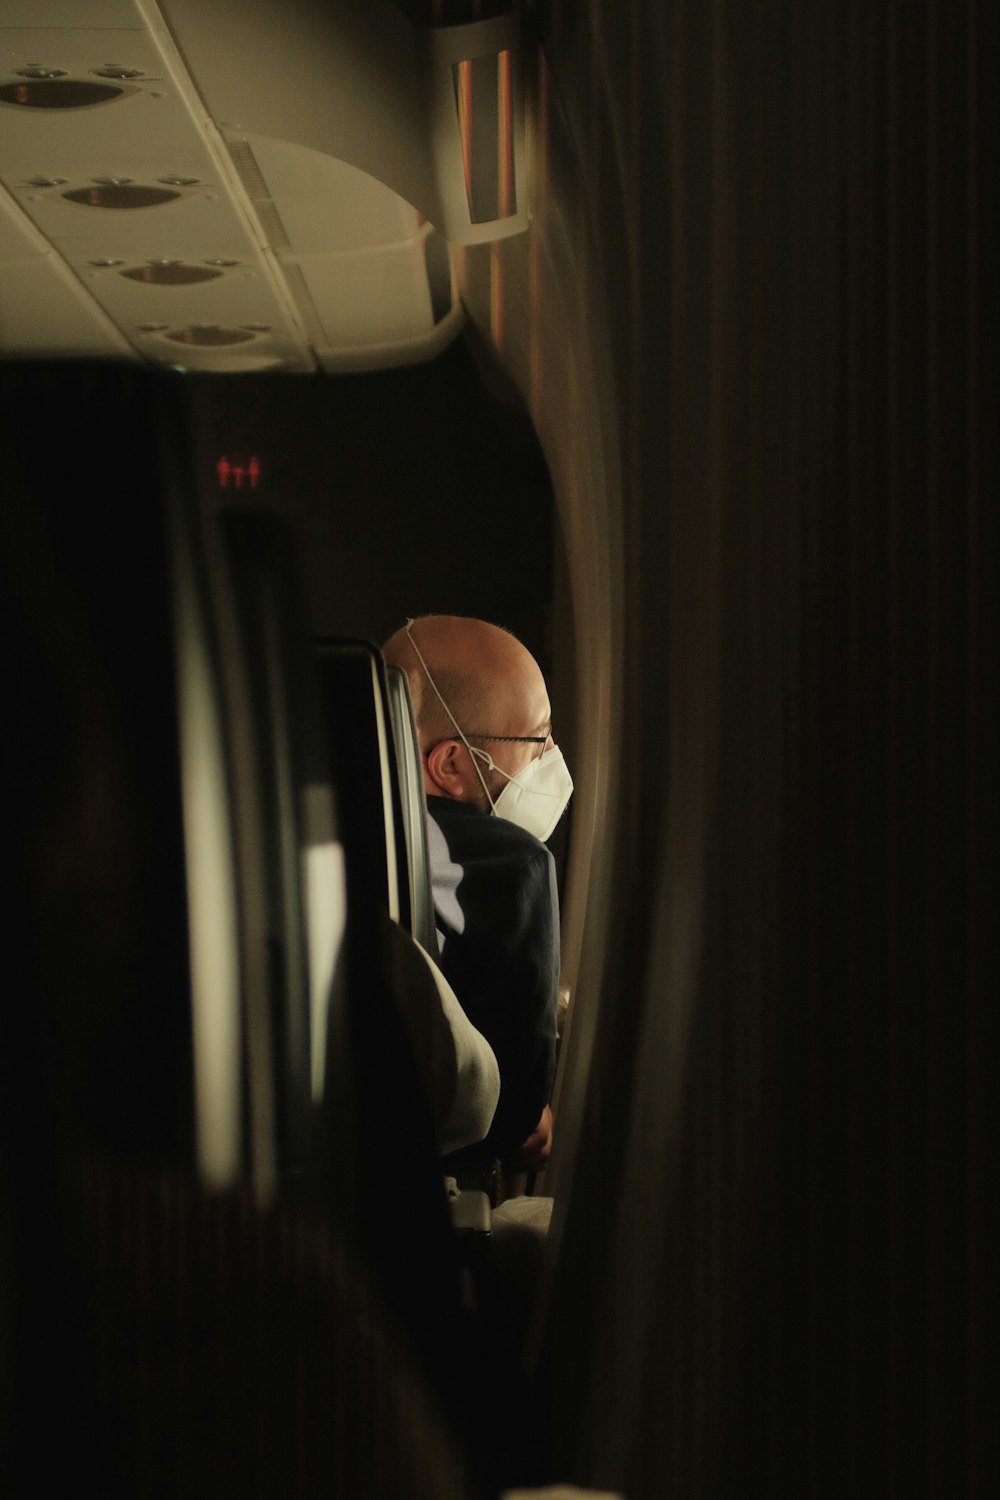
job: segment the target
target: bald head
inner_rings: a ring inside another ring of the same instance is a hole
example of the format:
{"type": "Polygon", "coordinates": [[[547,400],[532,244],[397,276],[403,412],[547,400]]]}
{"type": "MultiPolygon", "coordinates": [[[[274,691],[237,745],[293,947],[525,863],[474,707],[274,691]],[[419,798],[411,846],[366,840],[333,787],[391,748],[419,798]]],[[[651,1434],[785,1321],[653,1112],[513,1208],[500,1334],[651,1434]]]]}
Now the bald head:
{"type": "MultiPolygon", "coordinates": [[[[412,623],[412,637],[449,708],[465,734],[514,735],[545,734],[549,727],[549,701],[541,671],[528,649],[505,629],[482,620],[458,616],[440,615],[422,617],[412,623]]],[[[428,738],[451,737],[456,730],[429,682],[404,626],[383,645],[386,660],[407,672],[421,746],[428,738]]]]}
{"type": "Polygon", "coordinates": [[[414,642],[440,693],[465,736],[516,737],[548,735],[551,713],[543,675],[530,651],[509,632],[484,620],[450,615],[433,615],[416,619],[411,626],[412,640],[405,627],[397,632],[382,646],[386,660],[407,672],[421,749],[425,759],[436,743],[455,739],[456,728],[433,688],[414,647],[414,642]]]}

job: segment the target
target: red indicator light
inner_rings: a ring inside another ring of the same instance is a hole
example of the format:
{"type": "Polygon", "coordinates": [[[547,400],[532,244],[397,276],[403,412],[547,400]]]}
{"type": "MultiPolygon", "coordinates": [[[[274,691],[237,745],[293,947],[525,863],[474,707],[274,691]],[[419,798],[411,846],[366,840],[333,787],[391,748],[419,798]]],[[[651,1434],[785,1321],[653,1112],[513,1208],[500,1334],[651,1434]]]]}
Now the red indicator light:
{"type": "Polygon", "coordinates": [[[260,486],[262,474],[262,465],[256,455],[251,456],[248,461],[240,454],[231,456],[224,454],[217,459],[215,466],[218,488],[223,491],[232,488],[237,490],[256,489],[260,486]]]}

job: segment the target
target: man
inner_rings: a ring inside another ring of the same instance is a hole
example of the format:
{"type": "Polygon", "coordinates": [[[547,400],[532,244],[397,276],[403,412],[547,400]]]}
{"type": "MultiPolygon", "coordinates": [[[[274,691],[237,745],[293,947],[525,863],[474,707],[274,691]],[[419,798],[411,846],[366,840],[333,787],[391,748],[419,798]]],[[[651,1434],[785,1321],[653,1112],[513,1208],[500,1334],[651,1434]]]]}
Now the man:
{"type": "Polygon", "coordinates": [[[553,859],[544,843],[568,802],[573,783],[551,736],[551,710],[542,672],[528,650],[510,633],[485,621],[454,616],[428,616],[409,623],[383,646],[386,659],[407,671],[423,764],[433,891],[441,950],[440,965],[471,1021],[492,1045],[500,1068],[500,1099],[489,1134],[481,1144],[456,1154],[448,1164],[453,1171],[476,1170],[498,1156],[520,1170],[538,1170],[546,1163],[551,1145],[551,1114],[547,1106],[555,1059],[555,1012],[559,967],[558,909],[553,859]]]}

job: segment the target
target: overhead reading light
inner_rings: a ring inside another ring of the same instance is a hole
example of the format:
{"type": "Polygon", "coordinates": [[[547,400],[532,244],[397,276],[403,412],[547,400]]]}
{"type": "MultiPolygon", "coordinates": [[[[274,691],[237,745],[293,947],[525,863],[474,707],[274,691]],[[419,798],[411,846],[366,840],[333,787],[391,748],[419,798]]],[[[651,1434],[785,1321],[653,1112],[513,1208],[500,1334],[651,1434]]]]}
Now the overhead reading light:
{"type": "Polygon", "coordinates": [[[122,180],[68,191],[60,195],[69,201],[86,206],[107,209],[132,209],[156,206],[181,198],[181,193],[162,187],[130,183],[122,180]]]}
{"type": "Polygon", "coordinates": [[[143,77],[143,70],[126,66],[118,63],[108,63],[102,67],[93,70],[96,76],[105,78],[132,79],[143,77]]]}
{"type": "Polygon", "coordinates": [[[108,84],[49,76],[0,85],[0,102],[35,109],[66,109],[81,108],[101,104],[121,98],[128,90],[108,84]]]}
{"type": "Polygon", "coordinates": [[[177,330],[166,335],[172,342],[199,347],[222,347],[252,341],[255,335],[244,329],[227,328],[211,325],[195,325],[183,329],[177,330]]]}
{"type": "Polygon", "coordinates": [[[219,270],[211,269],[206,266],[197,266],[171,260],[158,260],[123,270],[119,274],[129,279],[147,284],[160,285],[188,285],[215,279],[224,274],[219,270]]]}

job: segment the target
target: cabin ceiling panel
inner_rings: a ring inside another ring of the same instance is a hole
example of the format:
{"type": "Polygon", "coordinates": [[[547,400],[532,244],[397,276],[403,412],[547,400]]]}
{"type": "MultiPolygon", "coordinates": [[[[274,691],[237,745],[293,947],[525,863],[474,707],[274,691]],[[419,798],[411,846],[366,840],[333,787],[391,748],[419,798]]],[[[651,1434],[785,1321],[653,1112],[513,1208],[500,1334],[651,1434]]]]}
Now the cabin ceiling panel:
{"type": "Polygon", "coordinates": [[[427,209],[438,202],[427,132],[424,68],[418,32],[386,0],[369,0],[364,6],[337,0],[318,5],[305,0],[287,0],[279,7],[270,0],[220,0],[209,6],[202,0],[163,0],[160,7],[183,46],[184,57],[199,90],[226,136],[252,134],[287,140],[352,163],[390,185],[406,199],[427,209]]]}
{"type": "Polygon", "coordinates": [[[100,176],[128,177],[137,182],[159,183],[165,177],[182,177],[202,186],[203,193],[222,191],[220,167],[205,148],[203,140],[177,103],[138,93],[116,104],[95,106],[93,110],[118,110],[114,117],[95,118],[84,111],[52,111],[26,117],[26,112],[0,106],[4,137],[2,156],[4,174],[13,184],[40,176],[66,178],[71,186],[83,185],[100,176]]]}
{"type": "Polygon", "coordinates": [[[20,211],[15,203],[5,194],[0,191],[0,263],[34,259],[44,256],[50,250],[46,243],[20,211]]]}
{"type": "MultiPolygon", "coordinates": [[[[276,324],[277,309],[257,276],[243,272],[227,272],[212,280],[192,285],[166,285],[146,284],[121,274],[128,267],[91,270],[95,294],[106,308],[125,326],[147,322],[175,322],[179,319],[199,322],[276,324]]],[[[293,326],[287,323],[285,330],[289,336],[294,336],[293,326]]]]}
{"type": "MultiPolygon", "coordinates": [[[[163,56],[141,24],[129,29],[88,29],[77,23],[70,26],[14,27],[8,24],[0,26],[0,75],[5,82],[22,77],[20,70],[35,64],[58,70],[70,78],[110,84],[122,90],[122,97],[98,104],[69,109],[32,110],[16,104],[3,104],[4,114],[44,127],[67,117],[97,119],[110,115],[117,118],[123,104],[145,90],[162,92],[170,87],[163,56]],[[139,78],[106,78],[100,71],[113,63],[140,72],[139,78]]],[[[40,7],[36,4],[34,18],[37,24],[40,7]]]]}
{"type": "MultiPolygon", "coordinates": [[[[169,82],[164,83],[162,65],[159,78],[148,79],[117,101],[70,110],[31,110],[12,105],[0,105],[3,133],[2,159],[4,176],[14,185],[38,176],[67,178],[71,186],[83,185],[98,176],[118,176],[152,184],[169,175],[195,179],[206,195],[226,191],[225,175],[232,174],[220,144],[213,152],[190,105],[169,82]]],[[[155,71],[161,60],[147,38],[142,40],[140,65],[155,71]]],[[[103,53],[90,50],[85,57],[90,67],[103,53]]],[[[2,75],[9,82],[9,70],[2,75]]]]}
{"type": "MultiPolygon", "coordinates": [[[[127,3],[49,7],[45,27],[10,24],[38,17],[37,7],[5,5],[0,33],[0,82],[13,83],[30,64],[59,70],[71,80],[98,80],[112,63],[138,76],[109,80],[124,90],[119,100],[69,109],[0,104],[0,179],[14,201],[6,218],[7,259],[64,258],[59,283],[75,287],[62,306],[83,324],[58,342],[90,345],[93,328],[119,324],[113,346],[163,360],[162,338],[141,333],[143,325],[263,325],[292,368],[346,368],[387,366],[433,356],[453,336],[461,322],[437,263],[433,306],[427,275],[427,224],[415,205],[386,184],[404,158],[420,165],[402,178],[412,186],[430,171],[418,41],[390,5],[377,4],[361,21],[348,6],[331,3],[325,20],[314,6],[293,1],[279,13],[257,0],[206,5],[127,3]],[[378,175],[291,137],[312,130],[316,116],[344,123],[346,135],[378,175]],[[222,276],[167,285],[124,277],[122,271],[168,261],[195,267],[226,261],[222,276]],[[128,207],[67,200],[66,192],[109,194],[141,188],[178,195],[156,205],[128,207]],[[289,135],[246,132],[251,116],[262,112],[289,135]],[[97,304],[82,315],[89,291],[97,304]],[[246,108],[227,108],[238,97],[246,108]]],[[[44,319],[32,352],[54,353],[44,319]]]]}
{"type": "Polygon", "coordinates": [[[92,301],[74,275],[10,197],[0,191],[0,355],[9,356],[37,354],[39,347],[58,356],[78,356],[128,353],[128,344],[109,318],[92,301]]]}
{"type": "Polygon", "coordinates": [[[40,344],[51,357],[83,357],[132,354],[129,344],[112,322],[88,296],[71,272],[55,258],[31,260],[0,267],[0,354],[6,357],[31,356],[37,354],[40,344]]]}
{"type": "MultiPolygon", "coordinates": [[[[44,12],[47,28],[52,29],[59,28],[90,29],[141,28],[142,24],[132,0],[44,0],[44,12]]],[[[37,27],[41,7],[40,0],[5,0],[0,15],[0,29],[37,27]]]]}
{"type": "Polygon", "coordinates": [[[60,247],[69,257],[90,255],[161,256],[176,254],[203,257],[212,256],[245,260],[254,256],[258,247],[240,216],[234,213],[232,205],[220,199],[206,203],[203,196],[182,196],[156,207],[120,209],[87,207],[62,198],[63,189],[32,193],[19,188],[13,194],[44,235],[60,247]]]}

